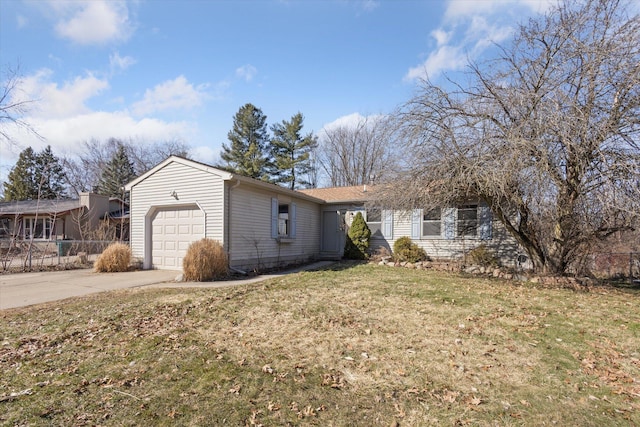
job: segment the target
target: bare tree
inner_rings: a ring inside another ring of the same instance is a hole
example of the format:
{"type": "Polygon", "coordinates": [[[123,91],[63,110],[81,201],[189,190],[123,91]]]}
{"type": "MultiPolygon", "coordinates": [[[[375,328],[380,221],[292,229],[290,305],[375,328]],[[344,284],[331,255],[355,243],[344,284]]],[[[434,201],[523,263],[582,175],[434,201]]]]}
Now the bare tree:
{"type": "Polygon", "coordinates": [[[189,158],[190,147],[184,141],[177,139],[173,139],[150,144],[146,144],[140,141],[130,140],[125,145],[128,149],[127,153],[134,166],[137,175],[143,174],[172,155],[189,158]]]}
{"type": "Polygon", "coordinates": [[[20,91],[21,77],[19,71],[19,67],[13,68],[7,66],[2,68],[2,81],[0,89],[0,138],[10,144],[15,144],[10,133],[9,128],[11,126],[22,129],[37,136],[38,138],[43,139],[32,126],[27,122],[23,118],[29,109],[34,100],[26,99],[21,96],[20,91]]]}
{"type": "Polygon", "coordinates": [[[104,141],[93,139],[82,143],[83,147],[82,152],[77,156],[73,157],[69,156],[64,159],[65,168],[68,178],[68,183],[72,193],[78,194],[85,191],[94,191],[98,184],[103,171],[116,154],[119,145],[123,145],[127,155],[134,167],[134,172],[138,176],[144,173],[171,155],[176,155],[188,158],[189,152],[189,146],[178,140],[170,140],[151,144],[134,140],[123,141],[113,138],[104,141]]]}
{"type": "Polygon", "coordinates": [[[510,45],[500,47],[496,58],[480,65],[470,63],[465,86],[449,80],[450,91],[423,80],[419,93],[397,112],[397,125],[405,143],[404,149],[411,159],[402,176],[405,182],[387,201],[402,205],[454,203],[466,197],[479,197],[488,203],[495,216],[527,251],[537,270],[552,273],[567,273],[592,245],[615,233],[631,229],[639,223],[640,206],[640,19],[638,15],[629,16],[629,10],[619,0],[590,0],[583,2],[568,0],[546,14],[521,26],[510,45]]]}
{"type": "Polygon", "coordinates": [[[378,117],[368,117],[360,120],[354,125],[350,126],[344,125],[329,129],[325,129],[320,137],[320,146],[318,152],[318,162],[322,170],[327,176],[331,186],[349,186],[373,183],[383,178],[393,167],[393,153],[385,120],[378,117]]]}

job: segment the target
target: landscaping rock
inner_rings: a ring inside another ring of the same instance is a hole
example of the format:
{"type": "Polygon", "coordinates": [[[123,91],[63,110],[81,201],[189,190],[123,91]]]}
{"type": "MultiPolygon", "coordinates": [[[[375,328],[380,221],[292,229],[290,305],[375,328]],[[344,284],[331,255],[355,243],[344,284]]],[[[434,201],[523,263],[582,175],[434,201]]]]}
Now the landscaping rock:
{"type": "Polygon", "coordinates": [[[467,267],[462,270],[466,273],[471,274],[475,274],[480,272],[480,268],[479,267],[475,265],[472,265],[467,267]]]}

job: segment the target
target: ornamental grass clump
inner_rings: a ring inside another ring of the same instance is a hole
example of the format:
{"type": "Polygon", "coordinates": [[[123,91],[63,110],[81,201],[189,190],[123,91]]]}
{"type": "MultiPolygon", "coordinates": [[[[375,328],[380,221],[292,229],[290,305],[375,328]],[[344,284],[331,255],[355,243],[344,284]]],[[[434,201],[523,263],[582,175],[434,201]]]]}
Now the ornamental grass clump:
{"type": "Polygon", "coordinates": [[[94,270],[97,272],[123,272],[128,271],[131,259],[131,249],[127,244],[121,243],[112,243],[99,255],[94,264],[94,270]]]}
{"type": "Polygon", "coordinates": [[[398,239],[394,244],[394,260],[401,262],[409,262],[414,263],[416,262],[428,260],[428,257],[424,249],[421,248],[408,237],[405,236],[398,239]]]}
{"type": "Polygon", "coordinates": [[[183,279],[186,281],[207,281],[226,276],[228,273],[228,257],[222,245],[218,242],[211,239],[205,238],[192,243],[189,247],[183,261],[183,279]]]}

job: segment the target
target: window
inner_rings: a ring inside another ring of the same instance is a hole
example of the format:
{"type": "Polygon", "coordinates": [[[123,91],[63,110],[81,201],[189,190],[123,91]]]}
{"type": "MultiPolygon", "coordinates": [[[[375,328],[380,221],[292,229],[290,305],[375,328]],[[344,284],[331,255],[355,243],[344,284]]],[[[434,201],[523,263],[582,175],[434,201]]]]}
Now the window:
{"type": "Polygon", "coordinates": [[[24,239],[50,239],[52,230],[52,221],[48,218],[24,218],[24,239]]]}
{"type": "Polygon", "coordinates": [[[380,209],[371,209],[366,211],[366,222],[371,232],[371,237],[382,237],[382,217],[380,209]]]}
{"type": "Polygon", "coordinates": [[[283,237],[289,236],[289,205],[283,204],[279,204],[278,209],[278,236],[283,237]]]}
{"type": "Polygon", "coordinates": [[[429,211],[423,211],[422,231],[422,235],[426,237],[437,237],[441,236],[441,208],[436,208],[429,211]]]}
{"type": "Polygon", "coordinates": [[[492,239],[492,218],[491,209],[487,206],[483,206],[476,204],[465,204],[455,208],[451,207],[446,207],[430,210],[413,209],[411,216],[411,239],[432,238],[442,238],[448,240],[453,240],[457,238],[476,238],[484,240],[492,239]]]}
{"type": "Polygon", "coordinates": [[[0,218],[0,237],[10,236],[10,219],[6,218],[2,218],[1,220],[0,218]]]}
{"type": "Polygon", "coordinates": [[[457,208],[457,236],[462,237],[462,236],[477,237],[478,233],[478,205],[462,205],[457,208]]]}
{"type": "Polygon", "coordinates": [[[291,239],[295,238],[296,232],[296,203],[282,203],[276,198],[271,198],[271,237],[277,239],[291,239]]]}

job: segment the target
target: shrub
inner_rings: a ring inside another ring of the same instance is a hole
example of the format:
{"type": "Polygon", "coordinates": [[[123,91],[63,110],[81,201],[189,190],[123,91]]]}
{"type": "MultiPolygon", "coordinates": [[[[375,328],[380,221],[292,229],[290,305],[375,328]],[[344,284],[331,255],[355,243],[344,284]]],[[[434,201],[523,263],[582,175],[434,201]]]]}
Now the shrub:
{"type": "Polygon", "coordinates": [[[362,260],[366,257],[365,253],[360,250],[355,244],[349,235],[347,235],[346,240],[343,257],[346,259],[362,260]]]}
{"type": "Polygon", "coordinates": [[[469,260],[473,265],[477,265],[487,267],[497,267],[499,263],[497,258],[494,252],[485,245],[483,244],[471,250],[466,254],[467,260],[469,260]]]}
{"type": "Polygon", "coordinates": [[[191,243],[183,260],[183,278],[187,281],[205,281],[226,276],[228,273],[228,257],[222,245],[214,240],[205,238],[191,243]]]}
{"type": "Polygon", "coordinates": [[[367,251],[369,247],[371,232],[364,219],[360,211],[355,216],[349,229],[345,246],[344,257],[350,259],[365,259],[367,251]]]}
{"type": "Polygon", "coordinates": [[[94,270],[97,272],[121,272],[128,271],[131,259],[131,249],[127,244],[121,243],[112,243],[99,255],[94,264],[94,270]]]}
{"type": "Polygon", "coordinates": [[[404,262],[404,261],[412,263],[422,261],[429,259],[424,249],[421,248],[408,237],[404,236],[395,241],[394,246],[394,259],[397,261],[404,262]]]}

